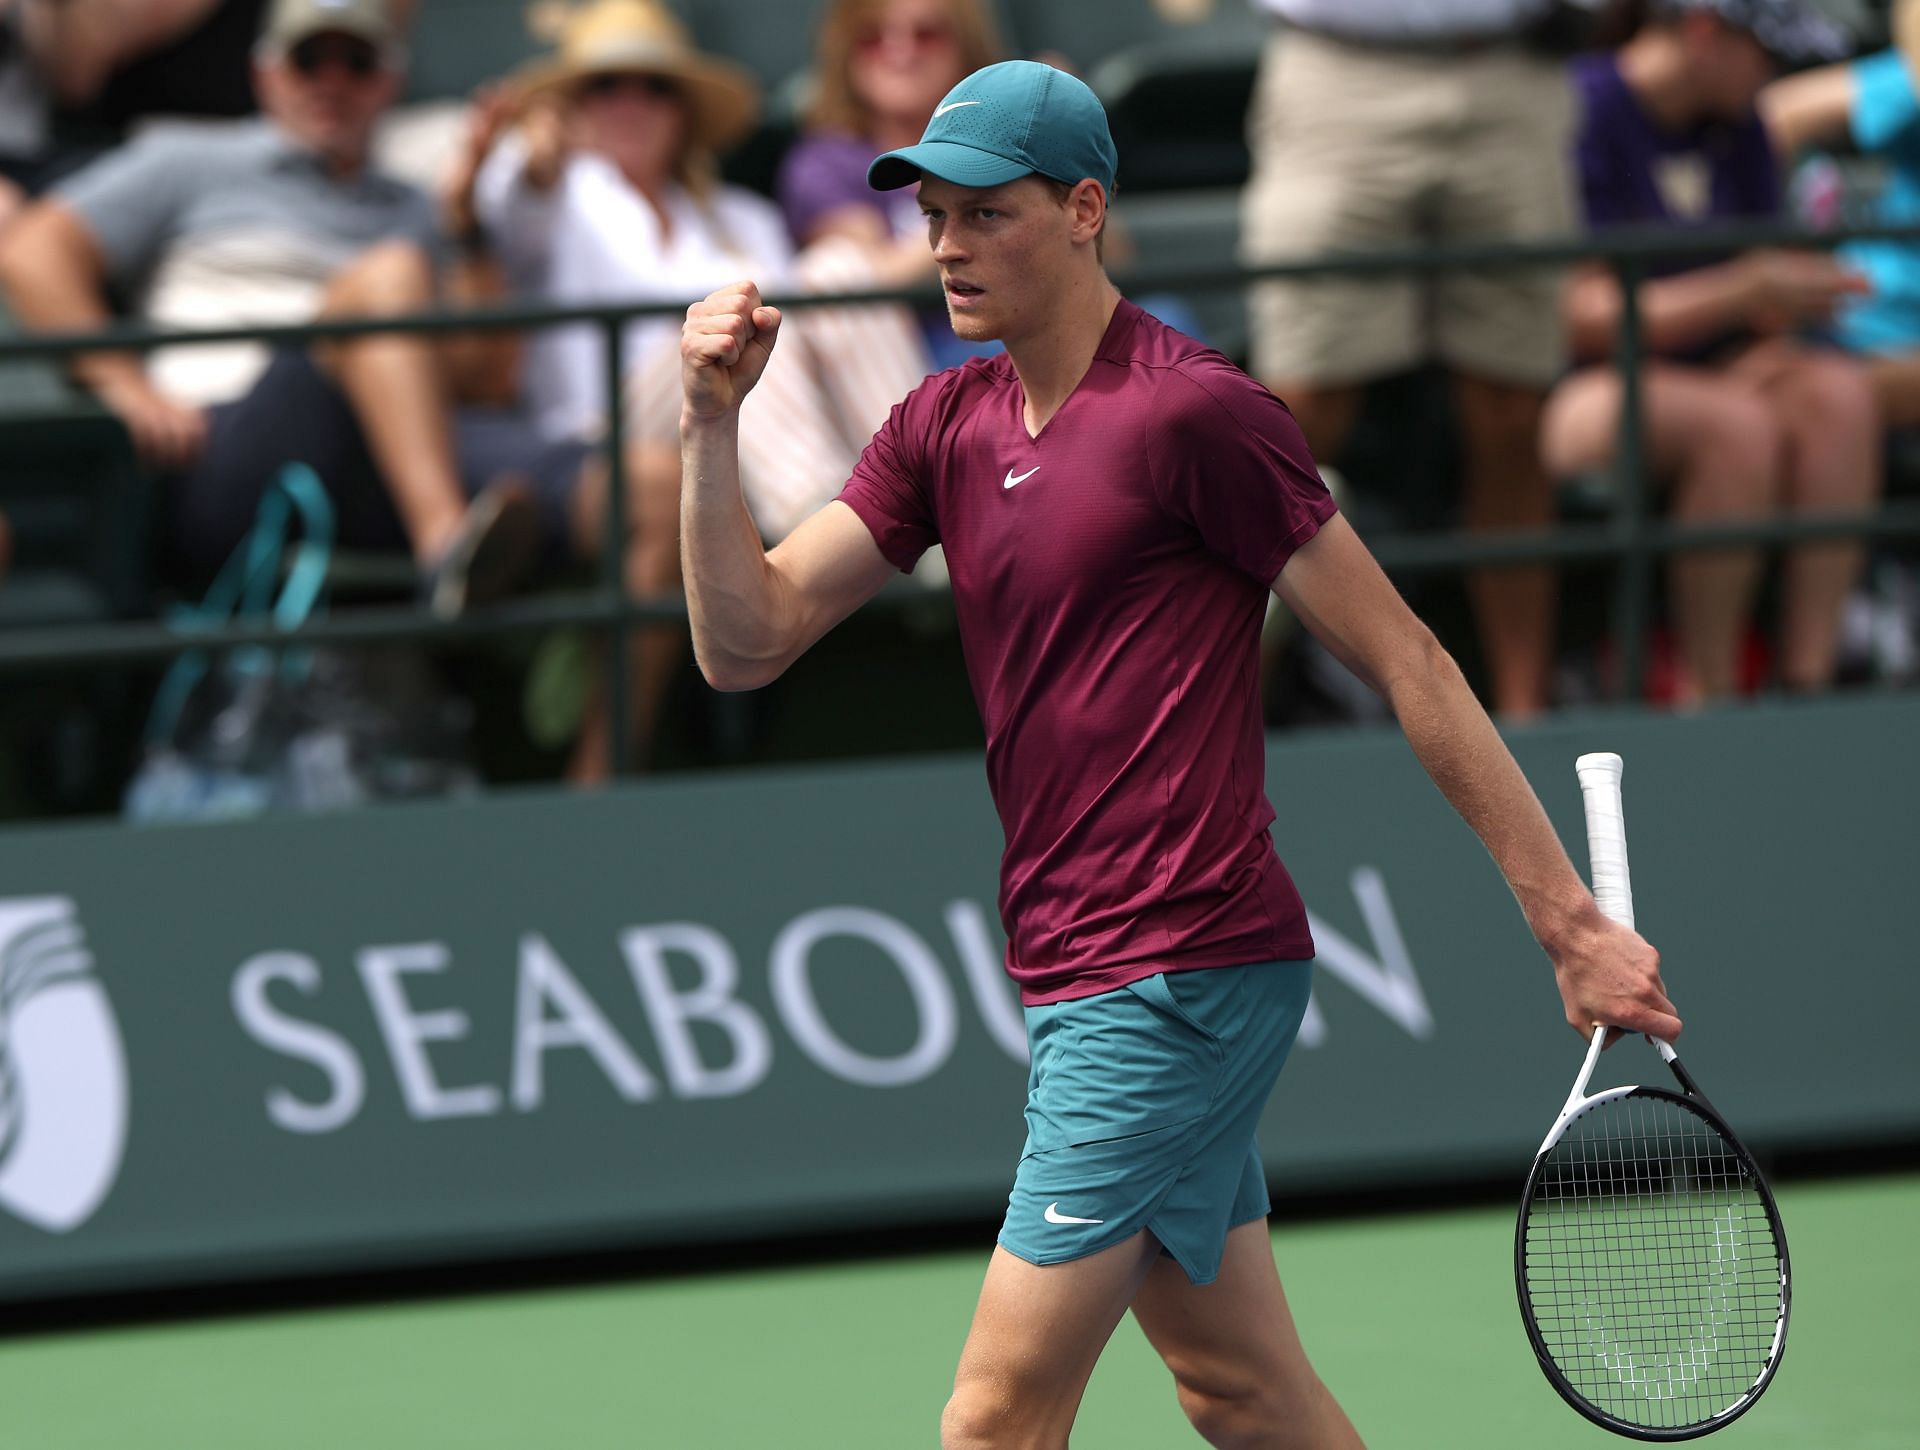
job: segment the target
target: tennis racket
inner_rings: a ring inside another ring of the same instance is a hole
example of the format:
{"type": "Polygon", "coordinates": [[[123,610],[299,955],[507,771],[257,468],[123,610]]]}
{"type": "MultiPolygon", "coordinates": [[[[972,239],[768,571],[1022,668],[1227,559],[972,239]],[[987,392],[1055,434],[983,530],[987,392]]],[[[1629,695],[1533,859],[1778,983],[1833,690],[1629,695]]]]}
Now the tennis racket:
{"type": "MultiPolygon", "coordinates": [[[[1541,1367],[1552,1386],[1580,1413],[1609,1430],[1641,1440],[1683,1440],[1715,1431],[1747,1411],[1766,1388],[1780,1365],[1788,1327],[1790,1284],[1787,1244],[1773,1195],[1753,1159],[1665,1041],[1650,1038],[1682,1090],[1637,1085],[1586,1091],[1608,1032],[1597,1024],[1578,1078],[1538,1152],[1524,1189],[1515,1241],[1516,1282],[1523,1321],[1541,1367]]],[[[1615,754],[1588,754],[1576,762],[1585,800],[1594,894],[1607,916],[1631,927],[1633,914],[1621,803],[1622,760],[1615,754]]]]}

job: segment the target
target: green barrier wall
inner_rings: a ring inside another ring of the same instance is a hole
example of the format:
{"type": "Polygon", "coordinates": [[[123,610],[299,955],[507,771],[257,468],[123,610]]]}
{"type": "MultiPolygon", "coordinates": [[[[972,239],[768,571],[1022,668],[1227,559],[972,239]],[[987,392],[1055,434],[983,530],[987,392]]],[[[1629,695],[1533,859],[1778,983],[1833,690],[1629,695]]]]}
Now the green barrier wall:
{"type": "MultiPolygon", "coordinates": [[[[1022,1136],[1023,1050],[993,902],[999,838],[977,759],[644,784],[598,796],[535,795],[325,818],[192,828],[43,828],[0,834],[0,1296],[7,1299],[248,1275],[978,1217],[998,1210],[1022,1136]]],[[[1740,712],[1690,722],[1628,714],[1553,725],[1520,735],[1515,750],[1584,866],[1574,754],[1599,747],[1623,753],[1637,905],[1689,1023],[1685,1055],[1706,1087],[1762,1150],[1920,1136],[1920,994],[1913,973],[1918,700],[1892,698],[1740,712]]],[[[1265,1127],[1269,1173],[1279,1191],[1405,1185],[1509,1171],[1517,1184],[1579,1061],[1546,967],[1490,863],[1393,734],[1275,743],[1268,760],[1280,847],[1315,913],[1321,967],[1313,1012],[1265,1127]]],[[[1652,1054],[1631,1043],[1609,1055],[1616,1073],[1659,1075],[1652,1054]]]]}

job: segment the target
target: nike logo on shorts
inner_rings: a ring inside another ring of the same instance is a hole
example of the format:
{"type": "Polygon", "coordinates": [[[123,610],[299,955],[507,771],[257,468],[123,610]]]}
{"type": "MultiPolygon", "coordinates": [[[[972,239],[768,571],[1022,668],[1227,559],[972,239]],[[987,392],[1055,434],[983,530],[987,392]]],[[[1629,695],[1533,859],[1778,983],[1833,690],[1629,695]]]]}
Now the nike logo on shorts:
{"type": "Polygon", "coordinates": [[[1048,1223],[1061,1224],[1097,1225],[1105,1221],[1097,1219],[1070,1216],[1059,1213],[1059,1202],[1055,1201],[1047,1206],[1044,1212],[1044,1218],[1048,1223]]]}

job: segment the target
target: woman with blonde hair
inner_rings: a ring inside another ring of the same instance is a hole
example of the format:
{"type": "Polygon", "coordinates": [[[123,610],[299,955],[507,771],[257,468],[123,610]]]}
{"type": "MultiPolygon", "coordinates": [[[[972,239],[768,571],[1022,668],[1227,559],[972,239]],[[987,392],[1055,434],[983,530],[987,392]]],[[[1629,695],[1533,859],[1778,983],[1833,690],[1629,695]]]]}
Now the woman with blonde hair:
{"type": "MultiPolygon", "coordinates": [[[[935,272],[914,189],[878,194],[867,186],[867,168],[875,154],[917,142],[940,100],[965,76],[1004,57],[992,16],[979,0],[831,0],[822,16],[816,42],[813,95],[805,113],[805,133],[783,160],[777,192],[794,242],[810,251],[847,247],[864,262],[864,286],[900,287],[932,282],[935,272]]],[[[959,361],[969,354],[936,309],[923,326],[929,365],[959,361]]]]}

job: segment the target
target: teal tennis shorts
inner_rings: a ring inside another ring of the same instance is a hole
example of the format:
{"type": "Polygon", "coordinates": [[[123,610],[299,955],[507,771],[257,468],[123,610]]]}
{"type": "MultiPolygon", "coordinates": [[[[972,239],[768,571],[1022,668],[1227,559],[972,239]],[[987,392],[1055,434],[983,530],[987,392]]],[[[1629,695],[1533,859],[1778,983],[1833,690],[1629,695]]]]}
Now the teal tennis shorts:
{"type": "Polygon", "coordinates": [[[1031,1060],[1026,1113],[1028,1135],[998,1242],[1017,1257],[1041,1265],[1083,1258],[1148,1229],[1197,1286],[1216,1278],[1228,1229],[1264,1217],[1270,1207],[1255,1137],[1258,1122],[1303,1020],[1311,984],[1311,962],[1285,961],[1159,974],[1099,995],[1024,1009],[1031,1060]]]}

